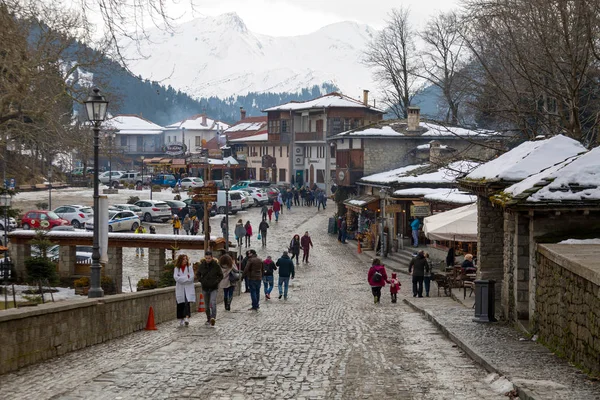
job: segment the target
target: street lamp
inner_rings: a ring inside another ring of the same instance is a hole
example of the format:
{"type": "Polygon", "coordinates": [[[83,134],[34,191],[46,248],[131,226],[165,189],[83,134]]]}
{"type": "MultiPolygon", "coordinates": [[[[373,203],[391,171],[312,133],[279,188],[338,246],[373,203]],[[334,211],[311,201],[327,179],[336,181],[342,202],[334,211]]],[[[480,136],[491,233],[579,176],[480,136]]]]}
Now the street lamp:
{"type": "Polygon", "coordinates": [[[48,209],[51,210],[52,210],[52,200],[51,196],[52,190],[52,179],[53,175],[52,170],[52,166],[50,166],[48,172],[49,190],[49,198],[48,209]]]}
{"type": "Polygon", "coordinates": [[[93,93],[84,102],[85,107],[88,119],[92,126],[94,134],[93,148],[94,150],[94,182],[93,203],[94,207],[93,222],[93,246],[91,272],[90,287],[88,294],[88,298],[96,298],[105,296],[100,284],[100,275],[101,269],[100,260],[99,237],[99,229],[100,225],[99,216],[99,170],[98,165],[99,161],[99,139],[100,125],[106,119],[108,101],[100,94],[99,88],[94,88],[93,93]]]}
{"type": "Polygon", "coordinates": [[[112,180],[112,151],[113,139],[117,137],[115,133],[105,133],[104,137],[108,139],[109,141],[109,151],[108,149],[109,157],[109,180],[108,178],[109,186],[111,189],[113,185],[112,180]]]}
{"type": "Polygon", "coordinates": [[[386,248],[385,250],[386,241],[384,236],[385,230],[384,232],[385,224],[385,200],[387,196],[387,192],[385,188],[381,188],[379,192],[380,199],[382,204],[381,209],[381,257],[384,258],[386,257],[386,248]]]}
{"type": "Polygon", "coordinates": [[[144,185],[144,159],[145,159],[144,155],[141,156],[142,170],[141,175],[142,175],[141,179],[142,183],[142,189],[144,185]]]}
{"type": "Polygon", "coordinates": [[[223,181],[223,185],[225,190],[226,196],[225,195],[226,201],[225,207],[226,229],[226,236],[225,249],[228,254],[229,250],[229,191],[231,187],[232,181],[230,174],[231,161],[228,161],[227,166],[227,170],[224,176],[223,181]]]}

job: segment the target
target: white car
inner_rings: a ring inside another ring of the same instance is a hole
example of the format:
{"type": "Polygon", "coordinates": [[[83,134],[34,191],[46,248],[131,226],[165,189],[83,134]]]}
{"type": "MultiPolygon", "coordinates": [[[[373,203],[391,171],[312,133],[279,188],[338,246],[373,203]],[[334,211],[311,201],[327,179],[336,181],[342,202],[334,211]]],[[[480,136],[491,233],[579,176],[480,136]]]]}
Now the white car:
{"type": "Polygon", "coordinates": [[[181,180],[181,187],[185,189],[187,189],[197,187],[202,187],[204,186],[204,182],[201,178],[193,177],[187,177],[182,179],[181,180]]]}
{"type": "Polygon", "coordinates": [[[155,220],[160,220],[163,222],[165,222],[172,218],[171,209],[167,203],[163,201],[151,200],[141,200],[135,203],[135,205],[140,207],[142,211],[143,215],[143,220],[147,222],[151,222],[155,220]]]}
{"type": "Polygon", "coordinates": [[[262,188],[257,188],[249,187],[243,190],[246,191],[250,193],[252,197],[252,200],[255,206],[259,206],[265,204],[267,204],[269,201],[268,193],[262,188]]]}
{"type": "MultiPolygon", "coordinates": [[[[7,226],[8,224],[8,230],[9,232],[17,228],[17,223],[15,219],[16,218],[10,217],[9,216],[7,226]]],[[[5,221],[3,217],[1,215],[0,218],[0,231],[4,231],[4,223],[5,221]]]]}
{"type": "Polygon", "coordinates": [[[67,205],[56,208],[53,212],[61,218],[70,222],[70,223],[75,229],[84,228],[85,222],[93,218],[94,213],[92,208],[88,206],[76,205],[67,205]]]}
{"type": "Polygon", "coordinates": [[[108,184],[110,182],[108,181],[113,181],[117,180],[118,182],[119,177],[125,172],[123,171],[118,171],[115,170],[111,171],[107,171],[100,174],[99,177],[100,182],[104,184],[108,184]],[[109,180],[109,174],[113,178],[109,180]]]}
{"type": "Polygon", "coordinates": [[[254,205],[254,201],[252,196],[250,192],[245,190],[238,190],[242,196],[243,201],[242,204],[242,208],[245,209],[250,207],[254,205]]]}
{"type": "MultiPolygon", "coordinates": [[[[135,231],[139,227],[141,223],[140,218],[131,211],[125,210],[120,211],[110,210],[109,213],[108,228],[109,232],[130,231],[135,231]]],[[[88,221],[87,221],[85,225],[87,230],[93,230],[94,226],[93,219],[88,221]]]]}
{"type": "Polygon", "coordinates": [[[134,204],[117,204],[109,206],[109,210],[113,209],[114,210],[127,210],[131,211],[135,214],[141,219],[143,219],[143,213],[142,209],[138,206],[134,204]]]}

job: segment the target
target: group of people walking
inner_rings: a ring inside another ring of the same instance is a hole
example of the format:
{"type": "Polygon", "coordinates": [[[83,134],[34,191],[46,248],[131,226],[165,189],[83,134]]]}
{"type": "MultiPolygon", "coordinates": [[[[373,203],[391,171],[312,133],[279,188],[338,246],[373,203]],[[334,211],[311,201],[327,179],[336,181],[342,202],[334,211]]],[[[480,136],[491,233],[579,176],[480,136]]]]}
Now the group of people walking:
{"type": "Polygon", "coordinates": [[[182,221],[178,215],[174,215],[172,221],[173,234],[179,235],[182,229],[186,235],[196,235],[200,232],[201,225],[203,229],[203,223],[198,219],[196,215],[191,216],[186,215],[182,221]]]}

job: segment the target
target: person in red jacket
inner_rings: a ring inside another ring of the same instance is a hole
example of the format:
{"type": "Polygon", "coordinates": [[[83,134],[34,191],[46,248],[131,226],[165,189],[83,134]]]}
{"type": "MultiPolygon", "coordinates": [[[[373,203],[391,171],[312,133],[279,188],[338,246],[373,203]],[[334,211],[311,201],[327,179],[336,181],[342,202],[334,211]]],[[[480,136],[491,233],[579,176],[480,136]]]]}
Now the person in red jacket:
{"type": "Polygon", "coordinates": [[[276,222],[278,222],[279,214],[281,210],[281,205],[277,199],[275,199],[273,203],[273,207],[272,208],[275,214],[276,222]]]}
{"type": "Polygon", "coordinates": [[[308,232],[307,230],[304,235],[301,239],[301,243],[300,243],[303,250],[303,262],[308,263],[309,261],[309,251],[312,246],[313,248],[313,244],[308,232]]]}
{"type": "Polygon", "coordinates": [[[388,279],[386,271],[380,259],[375,258],[368,272],[368,282],[371,287],[374,298],[374,303],[379,305],[381,297],[381,288],[384,287],[388,279]]]}
{"type": "Polygon", "coordinates": [[[250,240],[252,236],[253,233],[251,224],[249,220],[248,220],[244,226],[246,230],[245,239],[245,245],[246,247],[250,247],[250,240]]]}
{"type": "Polygon", "coordinates": [[[389,281],[390,285],[391,302],[394,303],[398,302],[397,301],[397,294],[399,293],[401,285],[400,281],[397,279],[397,275],[396,273],[392,273],[392,279],[389,281]]]}
{"type": "Polygon", "coordinates": [[[272,218],[273,211],[273,207],[269,207],[268,212],[267,211],[268,215],[269,222],[271,222],[272,218]]]}

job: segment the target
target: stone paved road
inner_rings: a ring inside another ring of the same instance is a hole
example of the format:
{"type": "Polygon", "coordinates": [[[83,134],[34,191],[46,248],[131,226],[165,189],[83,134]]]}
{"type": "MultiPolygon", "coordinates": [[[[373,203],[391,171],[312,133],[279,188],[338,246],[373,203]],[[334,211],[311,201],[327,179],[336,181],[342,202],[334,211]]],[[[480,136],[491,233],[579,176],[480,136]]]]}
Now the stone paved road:
{"type": "MultiPolygon", "coordinates": [[[[380,306],[374,305],[366,279],[367,267],[359,263],[352,247],[339,244],[325,233],[328,211],[317,213],[313,208],[300,208],[284,213],[281,222],[272,225],[267,249],[259,249],[259,256],[278,256],[295,232],[311,231],[315,247],[311,263],[299,267],[288,301],[261,299],[261,312],[246,311],[250,303],[249,295],[234,299],[233,312],[225,313],[221,304],[215,328],[203,326],[203,317],[193,317],[190,328],[175,328],[175,322],[159,325],[159,331],[137,333],[3,376],[0,382],[2,398],[63,399],[255,399],[505,399],[487,382],[493,379],[438,332],[431,323],[402,303],[391,304],[387,295],[380,306]]],[[[257,226],[259,221],[258,210],[254,209],[245,214],[257,226]]],[[[405,295],[409,284],[404,281],[402,291],[405,295]]]]}

